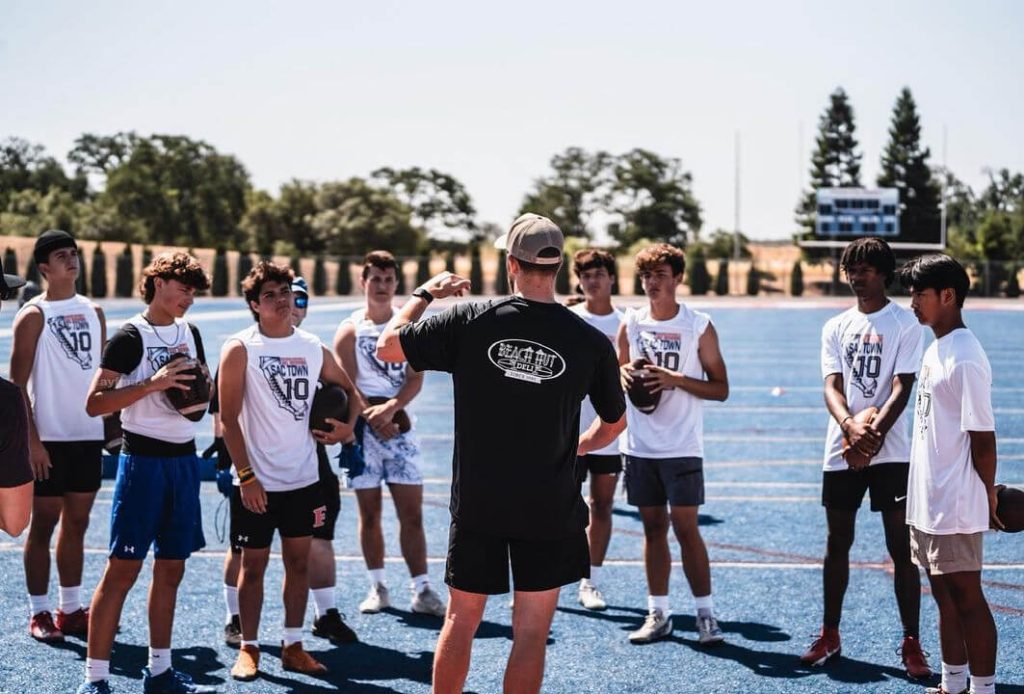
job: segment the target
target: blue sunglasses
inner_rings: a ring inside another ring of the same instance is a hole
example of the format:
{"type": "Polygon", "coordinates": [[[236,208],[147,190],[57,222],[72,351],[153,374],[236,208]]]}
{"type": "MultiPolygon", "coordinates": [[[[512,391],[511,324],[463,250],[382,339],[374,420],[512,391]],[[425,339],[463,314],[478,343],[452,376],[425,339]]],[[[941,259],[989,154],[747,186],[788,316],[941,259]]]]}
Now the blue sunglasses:
{"type": "Polygon", "coordinates": [[[294,304],[295,307],[301,309],[306,309],[308,306],[309,300],[308,296],[298,293],[293,294],[294,304]]]}

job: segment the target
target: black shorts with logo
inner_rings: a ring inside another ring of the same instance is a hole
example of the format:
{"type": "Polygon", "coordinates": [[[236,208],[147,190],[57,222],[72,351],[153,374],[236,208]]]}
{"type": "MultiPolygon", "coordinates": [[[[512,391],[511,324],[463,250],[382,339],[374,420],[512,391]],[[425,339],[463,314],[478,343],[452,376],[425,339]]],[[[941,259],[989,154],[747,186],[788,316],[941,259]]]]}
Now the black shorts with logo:
{"type": "Polygon", "coordinates": [[[278,531],[283,538],[312,536],[315,526],[326,523],[326,510],[319,482],[299,489],[280,492],[267,492],[267,510],[261,514],[253,513],[243,506],[239,486],[234,487],[231,502],[231,544],[242,548],[259,549],[269,548],[272,542],[274,531],[278,531]]]}
{"type": "Polygon", "coordinates": [[[322,444],[317,444],[319,477],[317,485],[319,487],[325,509],[325,518],[322,524],[313,526],[312,538],[330,541],[334,539],[336,522],[340,512],[341,503],[340,494],[340,485],[338,476],[332,471],[326,451],[322,444]]]}
{"type": "Polygon", "coordinates": [[[100,488],[102,477],[102,441],[79,441],[71,442],[62,441],[58,442],[42,442],[50,458],[51,466],[48,479],[34,481],[34,495],[38,497],[58,497],[68,493],[94,493],[100,488]]]}
{"type": "Polygon", "coordinates": [[[621,474],[623,467],[621,454],[607,455],[588,454],[577,458],[577,466],[580,477],[584,478],[588,472],[592,474],[621,474]]]}
{"type": "Polygon", "coordinates": [[[568,537],[552,540],[528,540],[496,537],[461,528],[453,521],[450,527],[448,552],[445,577],[445,583],[455,589],[478,594],[501,594],[510,592],[509,569],[511,565],[512,584],[517,591],[544,591],[570,584],[590,576],[590,556],[586,532],[582,530],[568,537]]]}
{"type": "Polygon", "coordinates": [[[844,470],[823,472],[822,495],[822,505],[828,509],[852,511],[858,510],[866,492],[870,489],[870,511],[879,512],[905,508],[906,504],[909,463],[878,463],[861,470],[848,469],[844,470]]]}

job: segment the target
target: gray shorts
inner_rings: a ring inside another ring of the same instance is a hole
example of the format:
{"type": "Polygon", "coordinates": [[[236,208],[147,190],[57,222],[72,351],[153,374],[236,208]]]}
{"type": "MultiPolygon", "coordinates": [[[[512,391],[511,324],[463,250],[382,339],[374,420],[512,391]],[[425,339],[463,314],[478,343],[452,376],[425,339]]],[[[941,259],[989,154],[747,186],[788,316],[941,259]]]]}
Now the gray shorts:
{"type": "Polygon", "coordinates": [[[983,555],[983,533],[942,535],[932,535],[909,525],[910,548],[913,563],[925,569],[929,574],[938,575],[962,572],[978,572],[982,571],[983,555]]]}
{"type": "Polygon", "coordinates": [[[627,500],[630,505],[639,507],[656,506],[663,506],[667,503],[672,506],[698,506],[704,503],[703,459],[698,457],[687,457],[656,459],[625,455],[624,484],[627,491],[627,500]]]}

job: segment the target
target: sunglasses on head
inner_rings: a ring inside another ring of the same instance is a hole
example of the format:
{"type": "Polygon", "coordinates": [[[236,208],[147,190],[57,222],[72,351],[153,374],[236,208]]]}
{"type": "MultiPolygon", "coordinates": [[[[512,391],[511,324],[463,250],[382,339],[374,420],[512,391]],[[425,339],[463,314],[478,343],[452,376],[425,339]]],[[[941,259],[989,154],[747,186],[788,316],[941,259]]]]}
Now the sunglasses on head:
{"type": "Polygon", "coordinates": [[[303,294],[297,293],[293,295],[294,303],[294,307],[301,309],[307,309],[309,301],[309,297],[303,294]]]}

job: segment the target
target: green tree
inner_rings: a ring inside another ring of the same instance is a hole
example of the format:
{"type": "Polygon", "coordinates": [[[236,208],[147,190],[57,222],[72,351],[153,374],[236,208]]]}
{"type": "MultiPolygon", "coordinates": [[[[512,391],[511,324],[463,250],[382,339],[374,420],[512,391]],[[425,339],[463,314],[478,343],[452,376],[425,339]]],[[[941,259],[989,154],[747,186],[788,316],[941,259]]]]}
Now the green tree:
{"type": "Polygon", "coordinates": [[[315,296],[322,296],[326,294],[327,286],[327,276],[324,259],[322,255],[318,254],[315,259],[312,281],[312,291],[315,296]]]}
{"type": "Polygon", "coordinates": [[[622,224],[609,225],[609,233],[623,246],[628,246],[643,238],[685,247],[688,237],[697,234],[702,226],[701,208],[692,191],[692,174],[683,170],[681,160],[674,158],[664,158],[648,150],[635,149],[614,159],[614,179],[608,199],[608,210],[622,218],[622,224]]]}
{"type": "Polygon", "coordinates": [[[591,221],[596,212],[601,211],[610,192],[613,158],[605,152],[590,153],[580,147],[570,147],[550,160],[551,174],[535,180],[533,190],[526,195],[520,207],[520,213],[532,212],[546,216],[556,223],[566,236],[592,237],[591,221]]]}
{"type": "Polygon", "coordinates": [[[301,264],[301,258],[297,252],[291,255],[289,262],[289,266],[296,277],[302,277],[301,264]]]}
{"type": "Polygon", "coordinates": [[[921,128],[915,102],[909,88],[904,87],[894,107],[889,132],[889,141],[881,158],[881,170],[877,180],[878,187],[899,189],[900,196],[900,240],[910,242],[933,242],[939,237],[940,215],[940,190],[928,164],[931,150],[922,147],[920,136],[921,128]]]}
{"type": "Polygon", "coordinates": [[[151,248],[145,245],[142,250],[141,259],[142,260],[141,264],[143,268],[149,265],[152,261],[153,257],[153,253],[151,248]]]}
{"type": "Polygon", "coordinates": [[[254,266],[252,255],[246,251],[241,251],[238,256],[236,268],[236,275],[239,284],[246,278],[254,266]]]}
{"type": "Polygon", "coordinates": [[[710,289],[710,277],[707,269],[704,251],[702,247],[698,244],[694,244],[690,251],[686,262],[688,279],[688,284],[690,289],[691,295],[700,296],[706,295],[710,289]]]}
{"type": "Polygon", "coordinates": [[[790,277],[790,294],[795,297],[803,296],[804,286],[802,264],[799,259],[795,261],[790,277]]]}
{"type": "Polygon", "coordinates": [[[429,255],[418,257],[416,279],[417,286],[421,286],[427,282],[431,278],[430,269],[430,259],[429,255]]]}
{"type": "Polygon", "coordinates": [[[41,277],[36,263],[33,257],[30,258],[26,266],[25,278],[26,282],[33,282],[38,285],[41,284],[41,277]]]}
{"type": "Polygon", "coordinates": [[[634,271],[633,292],[634,296],[645,296],[641,277],[639,271],[634,271]]]}
{"type": "Polygon", "coordinates": [[[1005,288],[1005,295],[1009,298],[1019,298],[1021,294],[1021,291],[1018,277],[1019,269],[1018,265],[1012,262],[1007,268],[1007,278],[1005,288]]]}
{"type": "Polygon", "coordinates": [[[455,274],[456,269],[455,256],[454,252],[449,252],[445,258],[445,270],[450,273],[455,274]]]}
{"type": "Polygon", "coordinates": [[[556,277],[555,290],[557,294],[566,295],[573,293],[571,286],[570,269],[569,269],[571,262],[567,255],[563,254],[562,262],[558,269],[556,277]]]}
{"type": "Polygon", "coordinates": [[[69,177],[60,163],[54,158],[46,153],[43,147],[16,137],[10,137],[0,142],[0,210],[7,209],[10,197],[19,192],[30,190],[44,196],[54,190],[67,194],[71,200],[81,202],[88,198],[88,178],[83,174],[78,174],[73,177],[69,177]]]}
{"type": "Polygon", "coordinates": [[[18,268],[17,255],[15,251],[12,247],[8,246],[5,251],[3,264],[4,270],[7,274],[19,275],[18,268]]]}
{"type": "MultiPolygon", "coordinates": [[[[726,259],[733,258],[734,252],[735,236],[733,232],[720,229],[716,229],[712,234],[707,244],[707,250],[706,254],[707,258],[713,258],[726,259]]],[[[740,258],[750,258],[751,254],[749,248],[749,238],[740,232],[739,236],[740,258]]]]}
{"type": "Polygon", "coordinates": [[[718,296],[725,296],[729,294],[729,263],[728,259],[723,258],[719,260],[717,273],[715,283],[715,294],[718,296]]]}
{"type": "Polygon", "coordinates": [[[497,261],[497,272],[495,282],[494,293],[497,295],[505,295],[509,293],[508,278],[506,263],[506,255],[504,251],[499,251],[497,261]]]}
{"type": "Polygon", "coordinates": [[[213,266],[213,273],[211,285],[211,295],[215,297],[224,297],[228,295],[229,289],[228,267],[226,250],[222,245],[216,249],[213,266]]]}
{"type": "Polygon", "coordinates": [[[843,88],[837,88],[830,96],[830,103],[819,120],[816,146],[811,159],[810,179],[811,187],[804,195],[796,211],[796,220],[805,231],[805,238],[813,238],[817,212],[816,192],[822,188],[847,187],[860,187],[860,166],[861,154],[857,151],[858,143],[855,137],[854,111],[843,88]]]}
{"type": "Polygon", "coordinates": [[[131,297],[133,292],[134,278],[134,265],[131,244],[126,244],[122,253],[117,256],[115,270],[115,296],[124,298],[131,297]]]}
{"type": "Polygon", "coordinates": [[[318,211],[312,219],[313,232],[330,253],[344,255],[361,255],[375,249],[387,249],[397,255],[416,254],[424,233],[412,225],[409,208],[389,192],[370,185],[362,179],[353,178],[346,181],[326,183],[318,189],[315,200],[318,211]]]}
{"type": "Polygon", "coordinates": [[[746,293],[750,296],[755,296],[759,294],[760,290],[760,273],[753,262],[751,264],[747,274],[746,287],[746,293]]]}
{"type": "Polygon", "coordinates": [[[404,267],[404,263],[402,258],[396,258],[397,264],[398,265],[396,273],[396,294],[401,295],[405,295],[407,292],[407,285],[404,267]]]}
{"type": "Polygon", "coordinates": [[[76,281],[76,293],[84,296],[88,296],[88,265],[86,255],[80,249],[79,256],[79,272],[76,281]]]}
{"type": "Polygon", "coordinates": [[[425,230],[433,238],[445,238],[460,237],[464,240],[472,239],[476,231],[476,211],[469,194],[461,182],[449,174],[433,169],[422,169],[418,167],[399,169],[384,167],[374,171],[371,175],[372,179],[402,202],[411,212],[413,225],[425,230]]]}
{"type": "Polygon", "coordinates": [[[349,258],[344,257],[339,259],[338,264],[338,271],[336,276],[335,289],[336,294],[340,296],[349,296],[352,292],[353,286],[351,272],[351,267],[349,258]]]}
{"type": "Polygon", "coordinates": [[[100,243],[97,243],[93,253],[91,268],[91,274],[92,296],[95,298],[105,298],[108,294],[108,290],[105,254],[100,243]]]}
{"type": "Polygon", "coordinates": [[[483,295],[483,273],[480,248],[478,244],[473,244],[471,248],[471,259],[470,282],[471,288],[470,290],[473,295],[483,295]]]}

